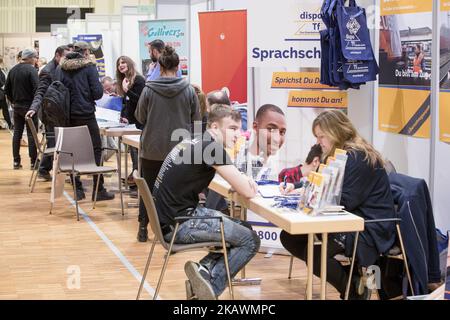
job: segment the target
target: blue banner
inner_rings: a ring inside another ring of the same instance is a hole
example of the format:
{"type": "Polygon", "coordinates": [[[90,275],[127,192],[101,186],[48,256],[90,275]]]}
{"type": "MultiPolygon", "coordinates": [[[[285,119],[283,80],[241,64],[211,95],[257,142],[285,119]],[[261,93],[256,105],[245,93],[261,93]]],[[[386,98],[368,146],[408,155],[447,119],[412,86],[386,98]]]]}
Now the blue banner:
{"type": "Polygon", "coordinates": [[[89,43],[91,47],[91,51],[93,55],[95,55],[96,62],[97,64],[97,68],[100,78],[102,78],[106,76],[105,60],[103,49],[103,39],[102,35],[78,35],[77,37],[73,37],[73,42],[79,41],[83,41],[89,43]]]}

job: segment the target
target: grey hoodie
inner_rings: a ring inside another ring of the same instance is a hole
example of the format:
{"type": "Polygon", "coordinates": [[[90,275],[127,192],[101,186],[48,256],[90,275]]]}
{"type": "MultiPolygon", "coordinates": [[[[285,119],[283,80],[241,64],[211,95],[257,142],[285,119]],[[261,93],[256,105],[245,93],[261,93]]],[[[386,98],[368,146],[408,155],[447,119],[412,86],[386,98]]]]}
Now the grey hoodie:
{"type": "Polygon", "coordinates": [[[135,114],[137,121],[143,125],[143,131],[141,139],[141,158],[148,160],[159,161],[164,161],[167,156],[180,141],[171,141],[172,133],[178,129],[185,129],[189,132],[191,132],[193,121],[200,121],[199,106],[199,102],[194,90],[185,79],[168,77],[162,77],[157,80],[148,82],[141,95],[135,114]]]}

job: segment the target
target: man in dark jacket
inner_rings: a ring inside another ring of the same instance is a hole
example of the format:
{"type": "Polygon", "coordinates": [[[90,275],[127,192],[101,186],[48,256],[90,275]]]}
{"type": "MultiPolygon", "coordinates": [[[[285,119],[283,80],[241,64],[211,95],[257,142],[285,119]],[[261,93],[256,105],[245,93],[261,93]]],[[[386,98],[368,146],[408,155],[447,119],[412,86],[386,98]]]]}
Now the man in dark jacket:
{"type": "MultiPolygon", "coordinates": [[[[37,71],[34,67],[38,57],[37,52],[33,49],[26,49],[22,51],[21,62],[11,69],[8,75],[5,86],[5,93],[7,97],[13,105],[14,115],[14,129],[13,144],[14,170],[22,169],[20,153],[20,146],[24,128],[26,124],[25,117],[32,103],[34,95],[38,87],[39,80],[37,71]]],[[[37,159],[37,149],[30,129],[27,124],[27,129],[29,153],[31,161],[31,168],[33,168],[37,159]]],[[[38,125],[38,120],[36,116],[33,119],[36,128],[38,125]]]]}
{"type": "MultiPolygon", "coordinates": [[[[61,46],[56,49],[54,58],[43,68],[39,75],[39,85],[32,104],[26,116],[31,117],[38,113],[42,105],[43,98],[52,82],[56,80],[56,75],[57,69],[61,61],[69,52],[69,48],[66,46],[61,46]]],[[[50,172],[52,168],[52,156],[44,156],[44,157],[39,169],[39,177],[47,181],[51,180],[50,172]]],[[[55,147],[54,128],[46,126],[47,142],[47,146],[50,148],[55,147]]]]}
{"type": "Polygon", "coordinates": [[[9,113],[8,106],[6,99],[6,96],[4,92],[4,87],[6,83],[7,73],[3,63],[3,59],[0,55],[0,108],[2,111],[4,119],[7,123],[9,129],[12,129],[12,124],[9,113]]]}
{"type": "MultiPolygon", "coordinates": [[[[61,65],[61,73],[60,77],[61,81],[70,91],[71,110],[70,117],[70,127],[87,126],[90,133],[94,150],[95,160],[98,166],[101,164],[102,147],[100,133],[95,114],[96,109],[96,105],[95,101],[100,99],[103,95],[103,88],[99,80],[99,75],[95,63],[90,58],[90,48],[88,43],[84,42],[78,42],[74,44],[75,52],[67,54],[66,58],[61,65]]],[[[103,185],[103,176],[100,176],[99,190],[98,194],[97,201],[114,200],[114,194],[107,192],[103,185]]],[[[76,192],[78,200],[83,200],[85,197],[81,181],[76,178],[76,192]]],[[[98,176],[94,176],[94,186],[96,185],[98,176]]],[[[95,190],[91,198],[94,198],[95,190]]]]}

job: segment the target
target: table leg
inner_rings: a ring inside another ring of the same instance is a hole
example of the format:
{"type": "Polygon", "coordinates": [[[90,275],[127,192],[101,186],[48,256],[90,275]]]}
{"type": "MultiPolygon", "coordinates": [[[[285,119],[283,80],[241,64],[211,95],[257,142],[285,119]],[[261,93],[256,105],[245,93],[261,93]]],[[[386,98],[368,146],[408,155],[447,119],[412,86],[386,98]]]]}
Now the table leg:
{"type": "MultiPolygon", "coordinates": [[[[119,153],[118,162],[118,167],[119,183],[122,183],[122,148],[121,150],[122,142],[122,138],[120,137],[118,137],[118,155],[119,153]]],[[[121,186],[119,185],[118,187],[120,191],[121,186]]]]}
{"type": "Polygon", "coordinates": [[[307,263],[307,300],[312,300],[313,286],[313,270],[314,266],[313,262],[314,258],[314,234],[309,234],[308,237],[308,242],[307,263]]]}
{"type": "Polygon", "coordinates": [[[129,147],[126,143],[125,146],[125,190],[129,190],[128,179],[128,157],[129,147]]]}
{"type": "Polygon", "coordinates": [[[321,300],[326,300],[327,280],[327,252],[328,238],[328,234],[323,232],[322,236],[321,257],[321,300]]]}
{"type": "MultiPolygon", "coordinates": [[[[233,279],[233,286],[247,286],[260,285],[263,279],[259,278],[246,278],[246,268],[244,267],[241,271],[241,279],[233,279]]],[[[241,207],[239,216],[237,216],[236,211],[236,203],[231,199],[233,199],[231,194],[230,197],[230,216],[234,218],[239,219],[243,221],[247,221],[247,209],[241,207]]]]}

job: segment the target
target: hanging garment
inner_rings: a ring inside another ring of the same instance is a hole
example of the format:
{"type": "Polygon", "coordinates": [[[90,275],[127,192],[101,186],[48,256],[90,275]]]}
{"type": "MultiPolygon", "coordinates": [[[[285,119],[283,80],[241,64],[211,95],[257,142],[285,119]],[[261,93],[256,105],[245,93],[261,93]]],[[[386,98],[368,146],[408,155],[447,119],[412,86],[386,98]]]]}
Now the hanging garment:
{"type": "Polygon", "coordinates": [[[373,60],[373,53],[370,39],[370,35],[367,24],[365,9],[357,6],[356,5],[355,1],[350,1],[349,7],[344,7],[344,1],[340,0],[337,4],[337,10],[336,8],[338,26],[339,26],[341,45],[343,56],[348,60],[359,60],[366,61],[373,60]]]}
{"type": "Polygon", "coordinates": [[[344,7],[345,0],[324,0],[321,10],[322,19],[327,29],[320,32],[322,52],[321,68],[321,83],[332,86],[337,87],[342,90],[350,88],[358,89],[367,82],[376,80],[379,73],[379,68],[374,55],[370,40],[365,10],[357,6],[355,0],[349,0],[349,7],[344,7]]]}

